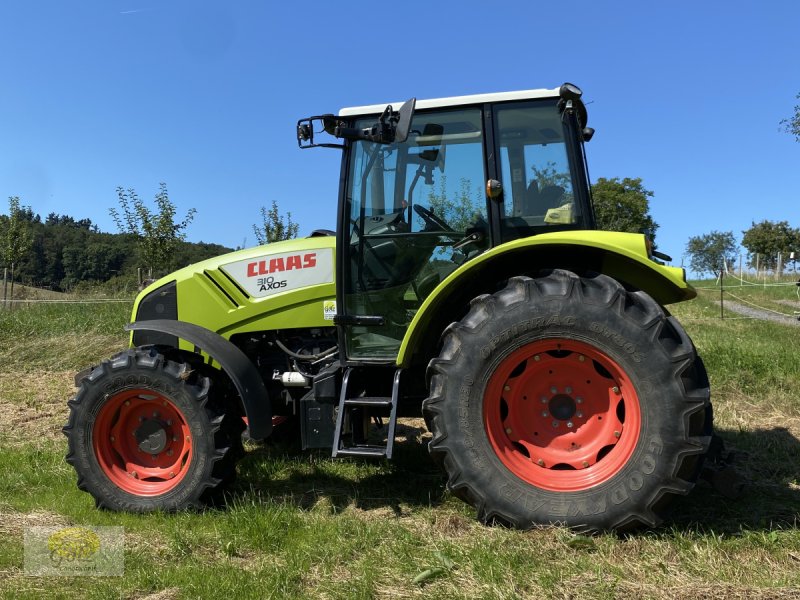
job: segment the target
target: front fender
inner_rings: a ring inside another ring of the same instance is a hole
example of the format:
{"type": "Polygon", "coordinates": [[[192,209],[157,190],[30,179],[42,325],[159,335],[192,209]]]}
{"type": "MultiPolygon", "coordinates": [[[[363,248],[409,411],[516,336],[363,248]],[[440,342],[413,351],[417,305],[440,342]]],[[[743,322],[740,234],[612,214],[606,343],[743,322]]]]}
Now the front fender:
{"type": "Polygon", "coordinates": [[[463,264],[440,283],[425,300],[415,315],[405,334],[396,361],[399,367],[408,367],[415,352],[424,338],[431,335],[430,325],[440,326],[458,318],[442,319],[440,313],[453,311],[481,293],[492,293],[502,281],[516,275],[535,275],[542,269],[563,268],[579,272],[594,271],[610,276],[632,289],[643,290],[663,305],[693,299],[697,293],[685,280],[683,268],[660,265],[648,257],[644,236],[640,234],[600,231],[561,231],[515,240],[498,246],[463,264]]]}
{"type": "Polygon", "coordinates": [[[211,358],[217,362],[231,379],[241,397],[250,430],[250,438],[261,439],[268,437],[272,430],[272,418],[271,407],[266,388],[260,375],[250,359],[236,346],[228,340],[214,332],[194,324],[175,320],[148,320],[127,324],[125,329],[131,331],[146,330],[166,333],[187,341],[206,352],[211,358]]]}

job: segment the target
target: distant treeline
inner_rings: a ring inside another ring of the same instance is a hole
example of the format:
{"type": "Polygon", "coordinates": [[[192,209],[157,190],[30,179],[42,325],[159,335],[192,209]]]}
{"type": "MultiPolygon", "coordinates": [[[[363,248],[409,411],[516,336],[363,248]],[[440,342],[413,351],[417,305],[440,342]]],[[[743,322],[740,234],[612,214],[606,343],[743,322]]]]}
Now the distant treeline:
{"type": "MultiPolygon", "coordinates": [[[[28,222],[33,239],[31,248],[16,266],[15,280],[22,283],[62,291],[72,290],[80,282],[103,283],[115,278],[133,279],[137,277],[137,268],[141,265],[137,252],[136,238],[132,235],[104,233],[89,219],[76,219],[70,216],[51,213],[43,220],[28,207],[23,207],[19,216],[28,222]]],[[[228,252],[233,250],[218,244],[179,242],[170,267],[174,269],[228,252]]]]}

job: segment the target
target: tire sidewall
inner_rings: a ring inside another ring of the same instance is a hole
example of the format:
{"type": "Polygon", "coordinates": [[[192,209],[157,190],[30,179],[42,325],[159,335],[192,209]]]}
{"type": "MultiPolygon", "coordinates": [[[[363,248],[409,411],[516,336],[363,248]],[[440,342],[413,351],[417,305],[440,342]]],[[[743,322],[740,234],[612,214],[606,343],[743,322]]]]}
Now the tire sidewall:
{"type": "Polygon", "coordinates": [[[463,447],[453,453],[470,463],[463,472],[480,474],[482,491],[488,498],[487,506],[497,507],[500,516],[509,515],[522,527],[538,522],[561,522],[580,526],[583,517],[592,517],[592,523],[603,522],[610,527],[635,507],[649,506],[675,470],[675,439],[685,439],[674,430],[683,418],[669,398],[683,395],[672,369],[663,368],[670,360],[661,345],[651,339],[652,335],[608,306],[597,306],[583,302],[572,296],[533,304],[522,302],[505,307],[496,304],[494,317],[470,337],[459,364],[463,376],[458,378],[457,403],[449,392],[446,405],[458,407],[457,430],[448,429],[448,438],[463,447]],[[628,461],[609,479],[588,489],[569,492],[555,492],[537,487],[517,477],[498,458],[488,438],[484,416],[484,396],[490,377],[511,353],[530,342],[563,339],[579,341],[593,346],[618,364],[630,380],[639,398],[641,422],[637,443],[628,461]]]}

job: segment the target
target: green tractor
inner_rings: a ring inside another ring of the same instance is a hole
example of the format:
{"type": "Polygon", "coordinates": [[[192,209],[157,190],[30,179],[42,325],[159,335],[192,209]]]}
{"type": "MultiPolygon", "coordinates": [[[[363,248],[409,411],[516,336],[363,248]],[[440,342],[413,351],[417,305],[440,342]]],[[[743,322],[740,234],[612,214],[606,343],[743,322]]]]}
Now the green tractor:
{"type": "Polygon", "coordinates": [[[186,267],[152,284],[138,296],[132,313],[131,348],[79,374],[65,431],[79,486],[107,509],[132,511],[177,510],[203,504],[233,479],[246,425],[251,439],[265,439],[287,419],[298,423],[303,448],[331,448],[333,457],[392,458],[397,418],[422,416],[432,434],[428,452],[446,473],[448,489],[476,508],[479,520],[523,528],[554,522],[588,530],[616,530],[659,523],[671,498],[691,491],[712,438],[712,415],[707,374],[689,336],[663,306],[695,297],[682,269],[665,266],[645,235],[596,231],[584,150],[592,134],[579,88],[567,83],[558,88],[446,98],[353,108],[298,121],[297,136],[300,147],[333,147],[342,151],[337,230],[239,251],[186,267]]]}

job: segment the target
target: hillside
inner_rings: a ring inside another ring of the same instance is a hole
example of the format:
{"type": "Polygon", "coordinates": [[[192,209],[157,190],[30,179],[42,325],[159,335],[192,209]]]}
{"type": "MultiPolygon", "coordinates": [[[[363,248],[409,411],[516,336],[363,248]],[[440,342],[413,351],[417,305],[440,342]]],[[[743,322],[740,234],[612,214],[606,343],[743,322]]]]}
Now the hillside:
{"type": "MultiPolygon", "coordinates": [[[[51,213],[45,219],[26,208],[21,215],[30,228],[33,240],[31,251],[16,266],[16,281],[39,288],[61,292],[71,290],[81,283],[103,283],[115,279],[136,280],[138,263],[135,239],[130,234],[117,234],[101,232],[89,219],[76,219],[70,216],[51,213]]],[[[180,242],[168,270],[172,270],[233,250],[218,244],[180,242]]]]}

